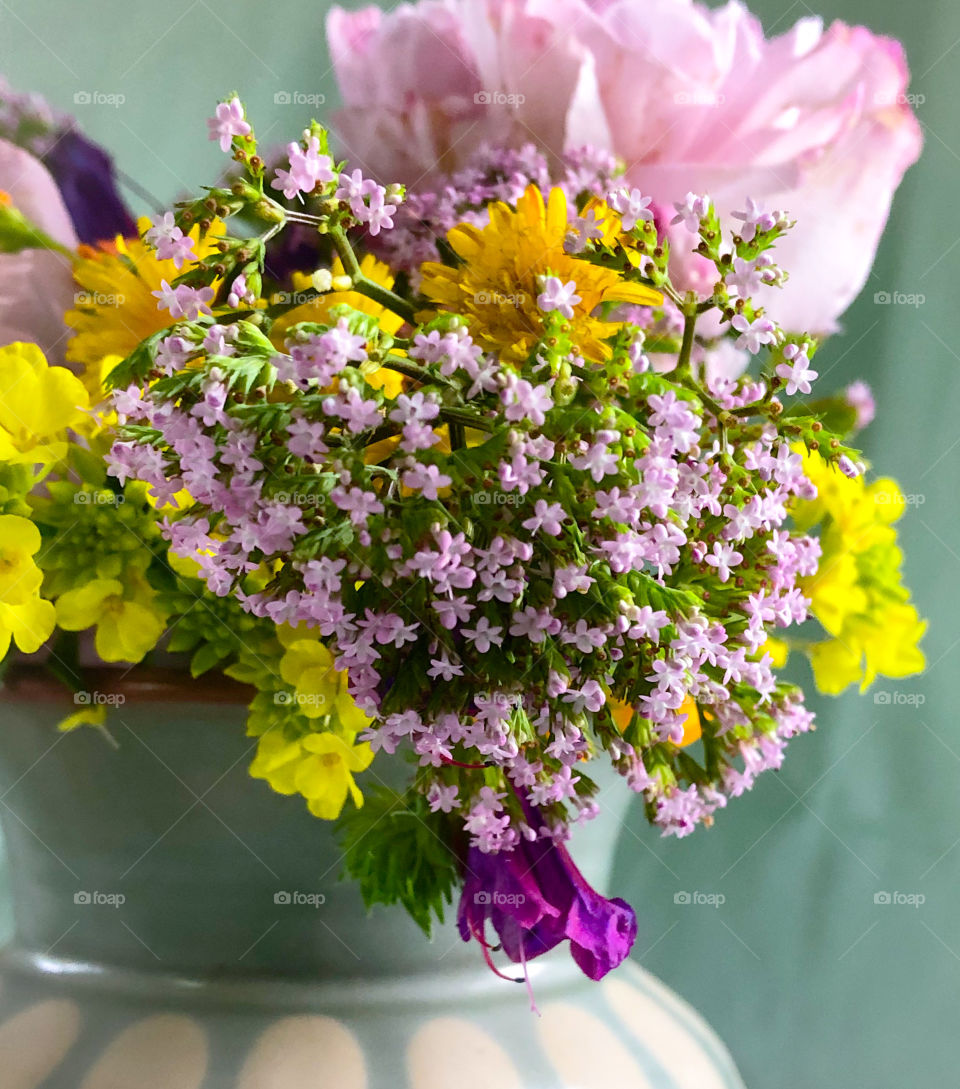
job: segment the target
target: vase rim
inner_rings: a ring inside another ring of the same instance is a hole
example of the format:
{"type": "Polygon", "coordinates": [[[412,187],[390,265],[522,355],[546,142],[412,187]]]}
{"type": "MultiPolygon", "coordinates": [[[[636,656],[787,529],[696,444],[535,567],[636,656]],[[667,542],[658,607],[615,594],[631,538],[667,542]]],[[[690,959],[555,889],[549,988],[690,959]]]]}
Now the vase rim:
{"type": "MultiPolygon", "coordinates": [[[[342,1006],[361,1001],[365,1004],[394,1008],[408,996],[411,975],[402,969],[380,977],[361,974],[324,978],[294,977],[266,972],[239,976],[195,975],[172,971],[131,968],[118,964],[92,962],[9,946],[0,953],[0,974],[37,978],[54,976],[72,990],[104,990],[133,999],[146,995],[156,1000],[160,996],[170,1003],[299,1009],[323,1003],[342,1006]]],[[[484,967],[479,955],[468,963],[461,962],[439,969],[439,963],[424,961],[432,967],[420,973],[421,983],[439,1002],[450,1002],[468,995],[474,999],[495,999],[503,993],[504,981],[484,967]]],[[[554,956],[528,964],[529,977],[542,998],[586,984],[585,978],[569,958],[554,956]]],[[[517,972],[516,984],[525,982],[518,965],[517,972]]],[[[627,962],[627,972],[635,966],[627,962]]]]}
{"type": "MultiPolygon", "coordinates": [[[[139,666],[121,668],[106,666],[84,667],[81,675],[85,686],[93,686],[98,692],[140,700],[165,703],[195,703],[247,705],[255,693],[253,688],[219,673],[194,677],[179,668],[139,666]]],[[[12,664],[4,676],[0,693],[0,702],[35,703],[73,703],[73,692],[43,665],[19,662],[12,664]]]]}

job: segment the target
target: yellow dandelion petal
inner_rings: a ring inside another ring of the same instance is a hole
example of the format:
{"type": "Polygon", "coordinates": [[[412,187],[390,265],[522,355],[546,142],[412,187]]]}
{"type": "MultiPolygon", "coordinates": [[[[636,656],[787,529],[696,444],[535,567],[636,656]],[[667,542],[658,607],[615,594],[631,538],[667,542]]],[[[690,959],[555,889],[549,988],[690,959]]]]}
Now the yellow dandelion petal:
{"type": "MultiPolygon", "coordinates": [[[[328,324],[331,320],[330,311],[338,305],[345,305],[376,318],[381,328],[390,335],[395,334],[403,324],[403,319],[368,297],[356,291],[333,291],[318,296],[289,311],[277,318],[271,329],[271,339],[278,348],[282,348],[288,332],[294,325],[304,322],[328,324]]],[[[368,254],[362,259],[360,267],[363,276],[382,287],[393,288],[394,275],[387,265],[368,254]]],[[[305,291],[312,286],[309,277],[303,274],[296,274],[293,283],[294,291],[305,291]]],[[[334,279],[344,275],[344,269],[340,259],[336,257],[331,268],[334,279]]]]}
{"type": "MultiPolygon", "coordinates": [[[[519,199],[515,209],[502,202],[489,206],[489,223],[482,228],[462,223],[447,234],[447,242],[464,264],[456,269],[431,261],[421,267],[421,292],[440,308],[469,316],[472,335],[485,349],[498,352],[502,358],[516,362],[524,360],[543,331],[543,317],[537,305],[543,275],[555,275],[564,282],[574,281],[580,299],[570,323],[573,338],[582,352],[590,358],[609,358],[610,350],[605,341],[617,333],[618,326],[593,316],[601,304],[614,301],[659,306],[663,297],[652,289],[623,279],[615,270],[599,267],[563,249],[569,229],[567,200],[562,190],[552,189],[546,199],[537,187],[531,185],[519,199]]],[[[603,227],[612,240],[620,236],[614,212],[605,209],[614,225],[603,227]]]]}
{"type": "MultiPolygon", "coordinates": [[[[155,251],[139,238],[117,237],[114,242],[95,249],[83,245],[74,272],[78,290],[75,307],[65,315],[65,323],[75,331],[67,346],[67,360],[84,366],[83,381],[95,402],[102,398],[101,361],[108,355],[128,356],[144,339],[172,324],[169,312],[159,309],[152,292],[160,289],[161,281],[171,282],[196,266],[196,262],[187,262],[178,270],[172,260],[159,261],[155,251]]],[[[216,219],[201,242],[197,225],[190,232],[197,256],[200,261],[214,252],[218,238],[223,234],[223,224],[216,219]]],[[[148,219],[140,219],[138,227],[142,234],[150,227],[148,219]]]]}

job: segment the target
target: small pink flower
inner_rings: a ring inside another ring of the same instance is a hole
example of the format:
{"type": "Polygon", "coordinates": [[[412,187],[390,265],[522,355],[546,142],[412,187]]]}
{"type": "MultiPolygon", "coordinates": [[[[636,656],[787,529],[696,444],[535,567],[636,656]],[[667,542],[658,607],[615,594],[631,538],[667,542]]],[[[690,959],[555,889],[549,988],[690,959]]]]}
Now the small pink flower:
{"type": "Polygon", "coordinates": [[[174,320],[185,319],[193,322],[202,314],[210,315],[212,312],[208,304],[213,300],[215,293],[212,287],[192,288],[185,284],[179,284],[173,289],[166,280],[161,280],[161,289],[150,293],[158,299],[157,310],[167,309],[174,320]]]}
{"type": "Polygon", "coordinates": [[[556,276],[546,276],[543,281],[543,289],[537,300],[538,307],[545,312],[557,311],[568,320],[574,318],[574,306],[582,301],[581,297],[576,294],[576,283],[572,281],[564,283],[556,276]]]}
{"type": "Polygon", "coordinates": [[[776,369],[776,374],[786,382],[786,395],[793,395],[799,392],[805,395],[811,394],[811,384],[818,376],[818,372],[809,367],[809,360],[806,354],[795,344],[789,344],[784,349],[783,354],[789,362],[779,364],[776,369]]]}
{"type": "Polygon", "coordinates": [[[144,235],[145,241],[156,249],[158,260],[172,260],[179,271],[187,260],[196,260],[197,256],[193,248],[195,243],[175,224],[173,213],[167,212],[152,219],[152,225],[144,235]]]}
{"type": "Polygon", "coordinates": [[[209,140],[219,140],[221,151],[225,153],[230,151],[233,136],[248,136],[252,130],[249,124],[244,118],[243,108],[239,98],[235,97],[226,103],[220,103],[216,108],[215,116],[207,120],[209,135],[209,140]]]}
{"type": "Polygon", "coordinates": [[[760,350],[761,346],[773,343],[776,338],[776,327],[770,319],[763,317],[749,321],[743,314],[736,314],[731,322],[732,327],[741,334],[736,343],[737,348],[745,350],[751,354],[757,354],[760,350]]]}
{"type": "Polygon", "coordinates": [[[699,196],[692,192],[688,192],[683,201],[673,203],[674,208],[677,213],[671,221],[671,225],[682,223],[688,232],[696,234],[700,228],[700,222],[708,214],[710,201],[708,196],[699,196]]]}

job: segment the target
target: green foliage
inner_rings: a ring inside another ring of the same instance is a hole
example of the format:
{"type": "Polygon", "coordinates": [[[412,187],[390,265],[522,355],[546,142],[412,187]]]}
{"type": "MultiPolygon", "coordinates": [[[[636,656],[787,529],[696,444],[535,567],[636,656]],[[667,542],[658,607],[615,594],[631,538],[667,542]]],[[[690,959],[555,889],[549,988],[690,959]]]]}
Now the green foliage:
{"type": "Polygon", "coordinates": [[[362,809],[345,812],[339,823],[340,842],[344,855],[345,873],[359,883],[365,904],[403,905],[429,937],[434,921],[443,923],[445,906],[452,903],[453,894],[461,879],[459,862],[448,844],[454,839],[454,824],[443,813],[432,813],[423,795],[411,792],[401,795],[385,786],[366,792],[366,803],[362,809]]]}
{"type": "Polygon", "coordinates": [[[122,490],[52,480],[47,485],[47,496],[32,499],[32,516],[44,537],[44,547],[38,559],[45,576],[44,595],[52,598],[96,579],[118,579],[144,575],[159,553],[165,551],[155,513],[146,501],[144,485],[131,482],[122,490]]]}

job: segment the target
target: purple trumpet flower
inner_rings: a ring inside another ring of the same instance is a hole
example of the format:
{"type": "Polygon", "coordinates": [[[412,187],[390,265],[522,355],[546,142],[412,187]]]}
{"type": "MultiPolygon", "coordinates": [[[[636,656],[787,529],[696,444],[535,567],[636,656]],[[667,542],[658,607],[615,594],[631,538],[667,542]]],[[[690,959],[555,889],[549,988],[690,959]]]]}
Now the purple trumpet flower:
{"type": "MultiPolygon", "coordinates": [[[[458,911],[458,925],[463,940],[478,939],[491,966],[485,932],[488,920],[498,935],[504,951],[513,962],[523,964],[569,939],[572,957],[587,976],[597,981],[626,958],[637,935],[635,911],[622,899],[608,899],[592,888],[580,873],[565,847],[547,839],[531,843],[524,840],[512,851],[486,854],[472,847],[467,858],[467,875],[458,911]]],[[[543,822],[530,821],[536,827],[543,822]]]]}

